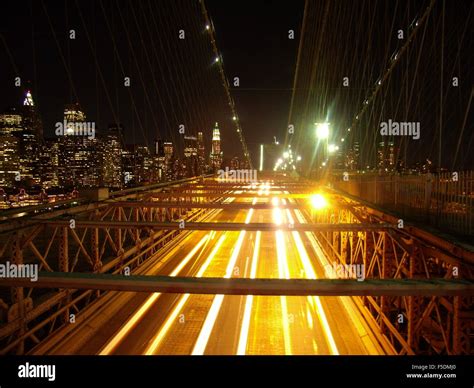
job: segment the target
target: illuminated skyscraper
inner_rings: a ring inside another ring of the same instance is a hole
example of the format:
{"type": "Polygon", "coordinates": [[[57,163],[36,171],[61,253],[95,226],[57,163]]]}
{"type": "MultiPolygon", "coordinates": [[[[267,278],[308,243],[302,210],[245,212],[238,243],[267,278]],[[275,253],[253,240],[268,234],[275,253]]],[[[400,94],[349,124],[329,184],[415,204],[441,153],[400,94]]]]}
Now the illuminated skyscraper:
{"type": "Polygon", "coordinates": [[[212,143],[212,147],[210,157],[210,163],[212,168],[214,169],[218,169],[221,167],[223,159],[223,154],[221,150],[220,133],[220,131],[218,127],[218,123],[216,122],[213,130],[212,143]]]}
{"type": "Polygon", "coordinates": [[[92,187],[99,186],[100,182],[102,167],[102,156],[99,149],[99,139],[95,134],[95,124],[94,127],[94,136],[89,136],[85,133],[78,133],[77,128],[82,125],[86,125],[86,116],[78,104],[74,104],[65,106],[64,115],[64,122],[66,122],[66,127],[63,134],[59,134],[60,151],[59,156],[59,178],[61,186],[66,187],[78,186],[92,187]]]}
{"type": "Polygon", "coordinates": [[[28,90],[25,95],[23,103],[22,111],[23,121],[23,127],[31,131],[36,137],[39,143],[41,143],[43,138],[43,127],[42,122],[32,96],[31,92],[28,90]]]}
{"type": "Polygon", "coordinates": [[[393,141],[389,141],[387,142],[383,141],[379,143],[377,151],[377,167],[380,169],[385,169],[389,171],[394,170],[396,163],[397,149],[395,146],[393,141]]]}
{"type": "Polygon", "coordinates": [[[354,142],[353,146],[351,147],[347,153],[346,160],[346,167],[350,170],[356,170],[360,168],[360,153],[359,142],[354,142]]]}
{"type": "Polygon", "coordinates": [[[197,138],[193,136],[184,136],[184,151],[186,170],[186,176],[197,176],[200,172],[199,168],[198,153],[197,138]]]}
{"type": "Polygon", "coordinates": [[[23,130],[22,123],[22,115],[15,108],[11,108],[7,110],[2,114],[0,114],[0,134],[11,134],[15,132],[20,132],[23,130]]]}
{"type": "Polygon", "coordinates": [[[0,187],[14,187],[20,177],[20,160],[18,152],[19,146],[19,141],[17,137],[8,133],[0,134],[0,187]]]}
{"type": "Polygon", "coordinates": [[[45,139],[40,149],[39,154],[39,167],[42,187],[46,189],[59,186],[58,171],[59,161],[58,163],[59,151],[59,144],[58,139],[55,138],[51,139],[45,139]]]}
{"type": "Polygon", "coordinates": [[[184,136],[184,154],[185,158],[196,157],[197,157],[198,153],[197,144],[197,138],[193,136],[184,136]]]}
{"type": "Polygon", "coordinates": [[[114,125],[109,125],[108,130],[104,135],[102,141],[100,143],[101,147],[102,163],[101,186],[112,188],[121,188],[123,184],[122,173],[122,151],[123,145],[122,141],[123,127],[119,124],[112,124],[114,125]]]}
{"type": "Polygon", "coordinates": [[[205,149],[203,132],[198,132],[197,140],[197,144],[198,158],[200,170],[203,171],[205,170],[205,163],[206,165],[205,156],[205,149]]]}
{"type": "MultiPolygon", "coordinates": [[[[42,142],[43,131],[41,120],[36,109],[31,92],[27,91],[22,105],[19,110],[12,108],[0,115],[0,135],[10,135],[14,136],[18,139],[16,152],[18,159],[17,173],[15,182],[19,183],[22,182],[32,185],[41,183],[38,158],[39,158],[39,152],[42,142]]],[[[10,150],[13,144],[12,139],[6,138],[6,142],[4,151],[8,153],[7,149],[10,150]]]]}

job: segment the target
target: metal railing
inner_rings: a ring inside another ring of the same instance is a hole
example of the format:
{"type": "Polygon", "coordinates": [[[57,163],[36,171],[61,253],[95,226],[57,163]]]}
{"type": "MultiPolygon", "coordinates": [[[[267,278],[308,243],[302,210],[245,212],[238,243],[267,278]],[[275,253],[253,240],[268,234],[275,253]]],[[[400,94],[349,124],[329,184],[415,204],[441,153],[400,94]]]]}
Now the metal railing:
{"type": "Polygon", "coordinates": [[[409,220],[417,221],[444,231],[466,236],[474,236],[474,171],[464,171],[464,172],[415,175],[386,175],[364,174],[335,174],[330,178],[333,187],[346,193],[399,215],[409,220]]]}

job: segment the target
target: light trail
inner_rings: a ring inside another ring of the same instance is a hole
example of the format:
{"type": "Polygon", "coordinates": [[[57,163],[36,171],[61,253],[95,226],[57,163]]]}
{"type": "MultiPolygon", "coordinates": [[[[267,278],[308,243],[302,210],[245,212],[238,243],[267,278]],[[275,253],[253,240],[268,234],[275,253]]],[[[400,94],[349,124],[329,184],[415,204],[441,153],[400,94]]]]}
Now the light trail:
{"type": "MultiPolygon", "coordinates": [[[[320,300],[319,296],[308,296],[308,300],[314,300],[315,304],[310,303],[312,307],[316,309],[317,314],[319,318],[332,353],[334,355],[340,355],[331,330],[324,310],[320,300]]],[[[307,278],[314,279],[318,278],[316,273],[312,265],[306,250],[300,236],[299,232],[293,231],[292,234],[294,240],[307,278]]],[[[301,213],[297,210],[295,213],[299,222],[305,223],[305,220],[301,213]]],[[[287,215],[289,222],[293,224],[294,220],[289,209],[286,209],[287,215]]]]}
{"type": "MultiPolygon", "coordinates": [[[[153,304],[159,297],[162,293],[153,293],[142,305],[137,311],[111,340],[99,351],[98,355],[107,355],[114,351],[114,350],[124,338],[136,325],[146,312],[150,309],[153,304]]],[[[208,240],[212,239],[216,231],[212,231],[204,236],[191,252],[183,259],[188,262],[201,246],[208,240]]],[[[234,201],[236,197],[229,197],[222,202],[226,203],[230,203],[234,201]]],[[[180,272],[175,270],[169,276],[175,276],[180,272]]],[[[214,216],[220,213],[223,209],[218,209],[214,214],[214,216]]],[[[182,244],[173,249],[170,254],[174,253],[182,244]]],[[[187,240],[191,237],[191,233],[186,239],[187,240]]]]}
{"type": "MultiPolygon", "coordinates": [[[[247,295],[245,304],[244,315],[241,328],[238,345],[237,351],[237,355],[245,355],[246,353],[249,329],[250,325],[251,313],[253,302],[253,295],[247,295]]],[[[257,267],[260,245],[261,235],[261,231],[257,231],[254,249],[251,266],[250,278],[252,279],[256,278],[257,271],[257,267]]]]}
{"type": "MultiPolygon", "coordinates": [[[[285,237],[282,231],[279,230],[275,232],[275,236],[277,251],[278,271],[280,279],[289,279],[289,270],[286,252],[287,250],[285,242],[285,237]]],[[[289,329],[287,298],[283,294],[280,298],[282,309],[283,329],[284,339],[285,355],[292,355],[291,340],[289,329]]],[[[281,225],[283,221],[282,210],[278,207],[273,208],[273,220],[276,225],[281,225]]]]}
{"type": "MultiPolygon", "coordinates": [[[[153,304],[159,297],[162,293],[153,293],[142,305],[139,309],[127,322],[113,338],[107,344],[99,353],[99,355],[107,355],[111,353],[140,320],[146,312],[150,309],[153,304]]],[[[207,233],[199,242],[188,254],[183,260],[172,272],[169,276],[176,276],[180,271],[191,259],[208,239],[209,239],[210,233],[207,233]]]]}
{"type": "MultiPolygon", "coordinates": [[[[203,355],[207,346],[211,334],[224,299],[224,295],[220,294],[215,296],[213,302],[205,320],[193,349],[192,355],[203,355]]],[[[239,234],[239,237],[235,246],[228,264],[224,278],[230,278],[231,276],[241,249],[246,233],[243,229],[239,234]]],[[[254,209],[251,208],[246,218],[245,223],[249,223],[253,214],[254,209]]]]}
{"type": "MultiPolygon", "coordinates": [[[[342,304],[358,333],[361,338],[368,338],[369,334],[362,324],[360,316],[351,297],[345,296],[339,296],[338,298],[342,304]]],[[[318,259],[323,267],[330,266],[328,259],[314,236],[311,232],[306,232],[306,235],[318,259]]],[[[371,340],[369,344],[366,340],[365,344],[367,351],[368,349],[369,354],[376,355],[380,354],[380,350],[371,340]]],[[[295,214],[300,223],[306,223],[306,220],[300,210],[295,210],[295,214]]],[[[333,279],[337,279],[337,275],[332,273],[326,274],[325,275],[333,279]]],[[[307,298],[311,301],[311,296],[307,298]]]]}
{"type": "MultiPolygon", "coordinates": [[[[320,300],[320,296],[312,296],[315,302],[317,315],[319,318],[329,345],[330,346],[331,354],[336,355],[340,355],[331,330],[324,310],[320,300]]],[[[304,269],[306,274],[307,278],[312,279],[316,279],[318,278],[310,261],[304,245],[298,232],[294,231],[292,234],[304,269]]]]}
{"type": "MultiPolygon", "coordinates": [[[[180,299],[178,303],[173,310],[166,320],[164,324],[157,334],[153,339],[150,344],[146,349],[144,353],[146,355],[150,355],[154,354],[160,345],[163,339],[167,334],[172,325],[175,321],[180,312],[190,296],[190,294],[184,294],[180,299]]],[[[227,236],[227,233],[224,233],[219,239],[212,251],[207,258],[205,262],[201,267],[196,276],[198,277],[202,277],[217,253],[221,247],[227,236]]]]}

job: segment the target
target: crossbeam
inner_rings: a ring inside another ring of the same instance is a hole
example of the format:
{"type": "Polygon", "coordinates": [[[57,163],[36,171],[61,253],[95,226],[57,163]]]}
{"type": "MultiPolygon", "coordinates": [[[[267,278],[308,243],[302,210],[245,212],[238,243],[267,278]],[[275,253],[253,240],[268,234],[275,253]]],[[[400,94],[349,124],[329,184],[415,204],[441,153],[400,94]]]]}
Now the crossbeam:
{"type": "MultiPolygon", "coordinates": [[[[215,202],[210,203],[206,202],[199,203],[195,202],[180,202],[172,201],[174,202],[158,201],[122,201],[111,203],[111,206],[118,207],[148,208],[197,208],[220,209],[230,209],[234,210],[243,209],[266,210],[271,210],[276,207],[270,203],[258,203],[254,204],[247,202],[233,202],[229,203],[215,202]]],[[[281,209],[297,209],[301,208],[301,205],[288,203],[284,205],[282,204],[278,206],[281,209]]]]}
{"type": "Polygon", "coordinates": [[[242,193],[226,193],[224,191],[217,193],[194,193],[176,192],[172,191],[168,192],[159,192],[150,194],[150,198],[164,198],[169,199],[170,197],[174,198],[178,197],[187,198],[193,197],[212,198],[219,198],[224,196],[234,198],[260,198],[258,197],[266,198],[270,197],[283,198],[310,198],[312,195],[312,193],[294,193],[290,194],[278,193],[272,193],[270,191],[268,195],[266,195],[264,190],[261,194],[258,194],[258,190],[254,193],[250,192],[242,193]]]}
{"type": "MultiPolygon", "coordinates": [[[[371,231],[390,230],[396,228],[395,225],[383,223],[379,224],[359,223],[360,224],[342,223],[334,224],[330,223],[310,224],[283,224],[279,225],[272,223],[242,223],[232,222],[228,223],[224,222],[167,222],[135,221],[105,221],[76,220],[75,225],[76,228],[100,228],[119,229],[134,228],[139,229],[144,228],[160,230],[178,230],[229,231],[296,231],[300,232],[311,231],[371,231]]],[[[65,226],[69,227],[69,220],[46,220],[40,222],[52,226],[65,226]]]]}
{"type": "Polygon", "coordinates": [[[380,280],[374,279],[366,279],[365,281],[333,279],[286,279],[208,278],[157,276],[97,274],[76,273],[40,272],[37,281],[33,282],[26,278],[9,278],[0,280],[2,285],[7,286],[46,288],[89,289],[140,292],[184,293],[195,294],[257,295],[291,295],[348,296],[461,296],[474,296],[474,282],[466,280],[456,280],[434,279],[427,280],[395,279],[380,280]]]}

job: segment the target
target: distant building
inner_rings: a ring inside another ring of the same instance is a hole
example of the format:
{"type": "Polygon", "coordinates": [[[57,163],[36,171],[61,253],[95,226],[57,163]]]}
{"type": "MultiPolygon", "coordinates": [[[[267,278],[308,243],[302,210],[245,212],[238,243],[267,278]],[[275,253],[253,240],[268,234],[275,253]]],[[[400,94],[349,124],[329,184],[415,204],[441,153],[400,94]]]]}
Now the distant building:
{"type": "Polygon", "coordinates": [[[393,170],[396,166],[396,155],[397,151],[393,141],[383,141],[378,144],[377,153],[377,167],[380,169],[385,169],[389,171],[393,170]]]}
{"type": "Polygon", "coordinates": [[[39,168],[41,179],[41,184],[43,188],[47,189],[55,187],[59,187],[58,166],[59,168],[59,141],[55,138],[50,139],[45,139],[40,149],[39,154],[39,168]]]}
{"type": "Polygon", "coordinates": [[[17,137],[9,133],[0,134],[0,187],[13,187],[19,182],[20,176],[19,142],[17,137]]]}
{"type": "Polygon", "coordinates": [[[198,152],[198,139],[193,136],[184,136],[184,154],[185,160],[184,160],[186,167],[186,176],[194,176],[198,175],[200,171],[199,167],[198,152]]]}
{"type": "Polygon", "coordinates": [[[185,158],[197,157],[198,153],[197,144],[197,138],[193,136],[184,136],[184,154],[185,158]]]}
{"type": "Polygon", "coordinates": [[[358,170],[360,167],[360,155],[359,142],[354,142],[352,147],[348,150],[346,157],[346,166],[349,170],[353,171],[354,170],[358,170]]]}
{"type": "Polygon", "coordinates": [[[38,158],[43,139],[43,132],[42,123],[36,108],[31,92],[27,91],[22,105],[20,109],[12,108],[0,115],[0,134],[10,134],[14,136],[18,139],[18,145],[17,154],[19,158],[19,171],[20,175],[16,178],[17,183],[23,182],[29,185],[37,185],[41,183],[41,179],[39,171],[39,162],[38,158]]]}
{"type": "Polygon", "coordinates": [[[154,165],[154,155],[152,154],[147,146],[135,144],[127,144],[122,151],[122,171],[124,184],[129,187],[141,184],[153,183],[157,178],[155,172],[153,171],[154,165]]]}
{"type": "Polygon", "coordinates": [[[64,120],[67,124],[63,134],[59,135],[59,182],[62,187],[96,187],[100,185],[102,166],[102,155],[100,152],[100,140],[98,136],[91,137],[75,133],[75,129],[79,125],[85,124],[86,116],[78,104],[74,104],[65,106],[64,115],[64,120]]]}
{"type": "Polygon", "coordinates": [[[207,169],[206,166],[205,148],[204,137],[203,132],[198,132],[197,137],[197,145],[198,157],[199,167],[200,171],[204,171],[207,169]]]}
{"type": "Polygon", "coordinates": [[[123,127],[119,124],[111,124],[106,132],[102,137],[102,153],[101,151],[102,159],[102,167],[101,186],[112,188],[120,188],[123,186],[122,171],[122,159],[123,141],[122,143],[123,127]]]}
{"type": "Polygon", "coordinates": [[[125,186],[133,186],[136,180],[135,173],[135,158],[133,146],[127,145],[122,151],[121,157],[122,163],[122,179],[125,186]]]}
{"type": "Polygon", "coordinates": [[[218,127],[218,123],[216,122],[213,130],[212,143],[212,147],[210,157],[210,161],[211,167],[215,170],[221,168],[223,159],[223,153],[221,149],[221,146],[220,131],[218,127]]]}
{"type": "Polygon", "coordinates": [[[0,134],[12,134],[16,132],[20,132],[23,130],[22,123],[22,117],[21,113],[14,108],[9,108],[4,113],[0,114],[0,134]]]}
{"type": "Polygon", "coordinates": [[[164,170],[163,168],[164,173],[164,177],[161,178],[164,180],[169,181],[174,180],[174,150],[173,143],[171,142],[164,142],[163,144],[164,158],[164,170]]]}

